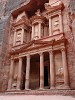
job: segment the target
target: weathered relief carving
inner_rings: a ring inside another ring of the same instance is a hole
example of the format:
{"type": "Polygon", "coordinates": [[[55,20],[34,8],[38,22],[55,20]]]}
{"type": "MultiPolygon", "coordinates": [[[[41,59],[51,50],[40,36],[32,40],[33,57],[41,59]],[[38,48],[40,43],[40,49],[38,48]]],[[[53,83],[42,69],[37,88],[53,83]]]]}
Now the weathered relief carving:
{"type": "Polygon", "coordinates": [[[60,33],[60,29],[59,22],[59,16],[55,16],[57,17],[52,18],[52,27],[53,35],[58,34],[60,33]]]}
{"type": "Polygon", "coordinates": [[[61,53],[60,52],[56,54],[55,55],[55,74],[56,80],[55,78],[56,81],[56,83],[57,89],[60,85],[61,87],[64,83],[64,72],[63,68],[62,61],[61,53]]]}

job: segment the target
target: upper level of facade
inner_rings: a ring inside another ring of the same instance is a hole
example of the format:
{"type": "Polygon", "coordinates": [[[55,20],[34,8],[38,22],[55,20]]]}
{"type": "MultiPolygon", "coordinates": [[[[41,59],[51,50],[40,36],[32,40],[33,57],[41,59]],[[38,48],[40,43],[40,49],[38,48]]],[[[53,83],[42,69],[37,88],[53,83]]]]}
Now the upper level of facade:
{"type": "MultiPolygon", "coordinates": [[[[12,29],[12,33],[11,44],[13,48],[15,48],[26,44],[30,42],[31,41],[36,40],[47,41],[58,40],[62,38],[63,38],[64,35],[62,34],[64,33],[63,26],[63,17],[62,12],[64,8],[64,4],[59,0],[58,0],[54,3],[55,2],[50,2],[50,1],[46,3],[44,3],[44,7],[42,10],[41,8],[36,10],[33,14],[33,12],[32,10],[30,17],[25,10],[21,11],[21,13],[19,13],[15,16],[17,17],[14,17],[15,10],[14,12],[13,10],[12,17],[12,25],[11,23],[12,29]]],[[[20,8],[16,10],[18,10],[18,13],[20,9],[23,9],[21,8],[20,8]]]]}

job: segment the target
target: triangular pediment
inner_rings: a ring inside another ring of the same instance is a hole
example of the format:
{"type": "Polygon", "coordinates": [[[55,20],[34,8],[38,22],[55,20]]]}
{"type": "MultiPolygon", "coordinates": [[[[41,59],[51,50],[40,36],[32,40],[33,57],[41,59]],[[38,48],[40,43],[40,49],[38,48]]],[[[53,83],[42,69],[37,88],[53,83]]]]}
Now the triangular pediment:
{"type": "Polygon", "coordinates": [[[25,49],[29,49],[41,47],[44,45],[48,44],[50,42],[48,41],[44,41],[34,40],[26,44],[22,47],[19,49],[23,49],[21,50],[25,49]]]}

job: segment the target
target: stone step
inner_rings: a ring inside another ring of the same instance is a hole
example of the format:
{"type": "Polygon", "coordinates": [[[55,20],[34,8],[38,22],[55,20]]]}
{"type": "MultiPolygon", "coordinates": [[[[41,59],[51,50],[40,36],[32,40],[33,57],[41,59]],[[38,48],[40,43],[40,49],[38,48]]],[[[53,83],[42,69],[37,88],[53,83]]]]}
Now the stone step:
{"type": "Polygon", "coordinates": [[[51,90],[47,89],[49,90],[18,90],[8,91],[1,93],[0,94],[1,95],[57,95],[70,96],[75,96],[75,90],[51,90]]]}

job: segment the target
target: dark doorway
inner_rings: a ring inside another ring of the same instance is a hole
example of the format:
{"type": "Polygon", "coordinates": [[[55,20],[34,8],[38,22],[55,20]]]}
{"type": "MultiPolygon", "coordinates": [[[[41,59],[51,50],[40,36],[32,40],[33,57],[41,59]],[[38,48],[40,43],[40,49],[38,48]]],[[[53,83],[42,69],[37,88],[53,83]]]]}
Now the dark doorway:
{"type": "Polygon", "coordinates": [[[44,66],[44,86],[48,86],[48,67],[46,66],[44,66]]]}

